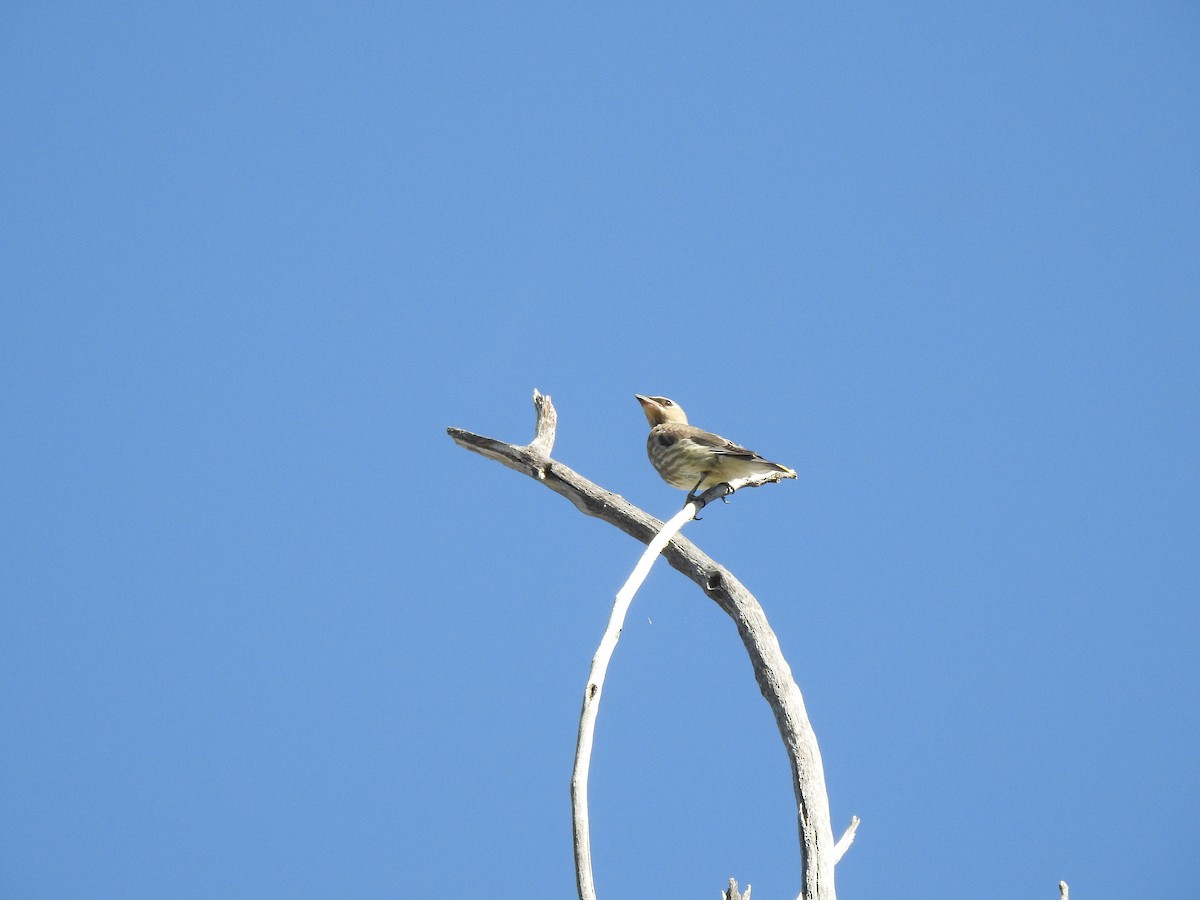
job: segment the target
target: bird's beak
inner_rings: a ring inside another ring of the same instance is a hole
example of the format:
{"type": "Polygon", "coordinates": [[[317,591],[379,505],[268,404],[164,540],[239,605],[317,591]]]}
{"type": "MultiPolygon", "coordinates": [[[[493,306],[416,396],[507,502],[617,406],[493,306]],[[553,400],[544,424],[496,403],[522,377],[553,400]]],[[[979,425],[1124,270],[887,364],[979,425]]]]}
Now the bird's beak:
{"type": "Polygon", "coordinates": [[[641,406],[648,422],[652,428],[663,422],[663,412],[659,404],[650,398],[636,393],[635,396],[641,406]]]}

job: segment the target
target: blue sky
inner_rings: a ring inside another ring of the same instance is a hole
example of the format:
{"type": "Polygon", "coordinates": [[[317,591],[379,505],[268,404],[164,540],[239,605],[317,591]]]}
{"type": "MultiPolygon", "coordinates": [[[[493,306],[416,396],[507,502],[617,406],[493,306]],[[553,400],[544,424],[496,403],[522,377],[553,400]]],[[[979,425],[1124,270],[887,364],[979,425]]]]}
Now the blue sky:
{"type": "MultiPolygon", "coordinates": [[[[133,4],[11,3],[0,16],[0,458],[0,598],[0,895],[12,898],[574,896],[567,788],[582,684],[613,599],[640,546],[529,480],[453,446],[446,425],[522,442],[532,437],[532,389],[552,394],[561,416],[556,458],[661,517],[683,500],[650,470],[635,391],[674,396],[696,422],[798,469],[799,480],[742,493],[685,531],[757,593],[789,657],[821,743],[837,832],[856,814],[864,824],[836,876],[842,897],[1055,897],[1059,878],[1086,899],[1198,894],[1200,435],[1200,14],[1193,4],[607,4],[133,4]]],[[[753,884],[755,898],[794,897],[800,883],[787,761],[731,623],[675,571],[658,565],[637,599],[613,663],[599,724],[591,790],[597,887],[604,898],[713,897],[730,876],[753,884]]]]}

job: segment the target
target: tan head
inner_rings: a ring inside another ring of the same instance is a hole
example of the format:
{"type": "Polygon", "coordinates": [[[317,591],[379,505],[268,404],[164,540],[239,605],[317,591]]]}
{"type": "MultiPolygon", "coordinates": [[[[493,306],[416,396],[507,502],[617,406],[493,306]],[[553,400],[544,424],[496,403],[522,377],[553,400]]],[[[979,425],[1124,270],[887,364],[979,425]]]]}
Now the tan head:
{"type": "Polygon", "coordinates": [[[682,408],[669,398],[658,396],[646,396],[634,394],[641,405],[651,427],[662,424],[687,424],[687,418],[682,408]]]}

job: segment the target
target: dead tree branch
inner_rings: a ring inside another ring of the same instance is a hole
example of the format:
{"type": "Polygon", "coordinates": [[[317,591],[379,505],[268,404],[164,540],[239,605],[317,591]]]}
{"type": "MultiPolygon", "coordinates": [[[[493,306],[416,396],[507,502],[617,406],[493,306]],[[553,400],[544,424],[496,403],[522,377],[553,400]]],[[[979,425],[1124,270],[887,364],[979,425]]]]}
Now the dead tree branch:
{"type": "MultiPolygon", "coordinates": [[[[763,610],[751,593],[730,573],[684,537],[676,535],[662,551],[669,564],[697,584],[733,620],[746,649],[760,689],[772,710],[791,765],[801,849],[802,893],[803,900],[834,900],[834,848],[823,768],[817,744],[799,689],[763,610]]],[[[534,402],[538,413],[537,436],[530,445],[513,445],[455,428],[446,429],[456,444],[537,479],[572,502],[580,511],[610,523],[641,542],[649,543],[664,524],[614,493],[604,489],[548,456],[554,437],[556,416],[549,398],[534,391],[534,402]]]]}
{"type": "Polygon", "coordinates": [[[858,816],[853,816],[850,824],[842,836],[837,842],[832,852],[832,861],[835,866],[840,860],[853,842],[856,835],[857,828],[860,822],[858,816]]]}
{"type": "Polygon", "coordinates": [[[688,503],[653,539],[616,597],[610,618],[592,662],[581,708],[575,760],[571,781],[572,814],[577,887],[580,900],[597,900],[591,861],[590,822],[588,808],[588,784],[595,725],[608,666],[624,626],[625,617],[634,597],[663,548],[685,523],[695,516],[696,507],[688,503]]]}

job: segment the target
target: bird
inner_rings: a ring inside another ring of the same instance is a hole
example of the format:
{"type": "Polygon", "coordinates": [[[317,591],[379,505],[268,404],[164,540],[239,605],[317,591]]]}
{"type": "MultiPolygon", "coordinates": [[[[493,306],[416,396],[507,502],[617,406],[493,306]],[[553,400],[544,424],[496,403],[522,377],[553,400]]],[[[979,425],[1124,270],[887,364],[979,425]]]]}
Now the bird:
{"type": "Polygon", "coordinates": [[[652,464],[664,481],[676,488],[689,490],[685,503],[694,501],[699,493],[711,487],[734,479],[760,475],[774,475],[780,478],[797,478],[797,473],[789,467],[768,460],[758,454],[720,436],[689,424],[685,412],[677,403],[666,397],[635,394],[651,427],[647,442],[647,453],[652,464]]]}

